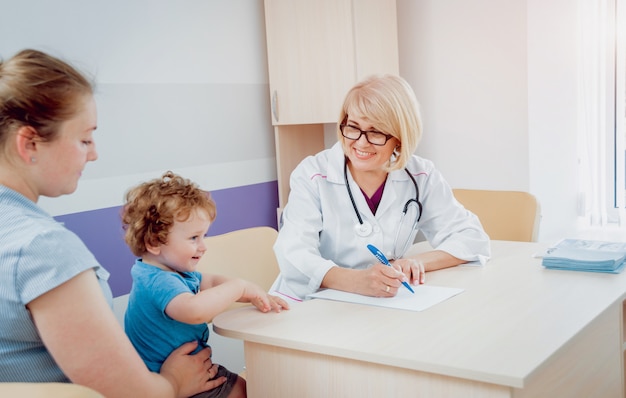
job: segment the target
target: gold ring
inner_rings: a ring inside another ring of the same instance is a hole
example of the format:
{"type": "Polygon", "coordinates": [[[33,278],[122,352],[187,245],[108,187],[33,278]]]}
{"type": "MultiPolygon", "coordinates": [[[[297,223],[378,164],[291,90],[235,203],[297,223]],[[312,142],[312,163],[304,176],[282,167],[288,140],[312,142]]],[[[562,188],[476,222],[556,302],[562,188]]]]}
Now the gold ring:
{"type": "Polygon", "coordinates": [[[387,292],[387,294],[390,290],[390,286],[388,285],[386,285],[385,292],[387,292]]]}

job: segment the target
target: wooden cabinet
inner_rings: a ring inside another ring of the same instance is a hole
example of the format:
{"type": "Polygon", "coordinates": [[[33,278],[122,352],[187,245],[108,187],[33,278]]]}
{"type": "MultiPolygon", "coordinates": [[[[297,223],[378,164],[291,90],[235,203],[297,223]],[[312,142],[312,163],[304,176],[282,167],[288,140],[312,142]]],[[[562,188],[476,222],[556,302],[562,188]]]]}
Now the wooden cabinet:
{"type": "Polygon", "coordinates": [[[306,156],[324,149],[324,123],[336,123],[345,94],[356,82],[373,73],[399,73],[396,4],[395,0],[264,0],[272,121],[275,127],[276,151],[279,189],[279,207],[283,207],[287,200],[289,189],[289,177],[294,167],[306,156]]]}

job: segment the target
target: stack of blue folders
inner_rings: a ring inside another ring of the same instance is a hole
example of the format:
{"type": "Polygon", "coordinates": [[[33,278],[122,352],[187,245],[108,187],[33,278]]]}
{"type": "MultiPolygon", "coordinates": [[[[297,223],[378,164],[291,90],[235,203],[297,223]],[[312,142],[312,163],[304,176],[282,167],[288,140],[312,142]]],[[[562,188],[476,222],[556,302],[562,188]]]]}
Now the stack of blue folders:
{"type": "Polygon", "coordinates": [[[613,273],[618,273],[622,271],[626,264],[626,242],[614,242],[576,239],[565,239],[548,249],[543,257],[542,265],[550,269],[574,270],[581,271],[613,273]]]}

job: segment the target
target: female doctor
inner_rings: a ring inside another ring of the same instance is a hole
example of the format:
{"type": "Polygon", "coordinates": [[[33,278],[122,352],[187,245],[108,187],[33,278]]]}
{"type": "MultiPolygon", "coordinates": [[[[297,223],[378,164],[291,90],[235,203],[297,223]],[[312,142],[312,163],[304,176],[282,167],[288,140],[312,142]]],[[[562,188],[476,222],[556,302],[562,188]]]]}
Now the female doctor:
{"type": "Polygon", "coordinates": [[[303,160],[292,173],[290,180],[291,191],[282,215],[282,225],[274,248],[281,271],[271,289],[286,296],[302,299],[321,288],[329,288],[370,296],[391,297],[396,295],[403,282],[414,284],[424,283],[426,272],[454,266],[471,261],[486,262],[490,255],[490,242],[477,217],[457,202],[449,186],[432,162],[414,155],[421,136],[421,122],[415,94],[407,82],[396,75],[371,76],[357,84],[348,92],[341,110],[337,130],[338,142],[331,148],[303,160]],[[409,257],[404,256],[420,229],[434,250],[409,257]],[[392,262],[392,267],[381,264],[367,248],[370,244],[378,248],[392,262]]]}

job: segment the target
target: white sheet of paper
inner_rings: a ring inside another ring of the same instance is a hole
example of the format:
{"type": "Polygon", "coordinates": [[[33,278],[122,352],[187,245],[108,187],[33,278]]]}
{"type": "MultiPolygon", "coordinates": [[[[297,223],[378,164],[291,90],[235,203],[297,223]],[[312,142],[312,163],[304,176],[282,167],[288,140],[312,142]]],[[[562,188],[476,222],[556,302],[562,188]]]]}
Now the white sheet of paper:
{"type": "Polygon", "coordinates": [[[393,298],[372,297],[330,289],[321,290],[306,297],[310,298],[314,298],[355,303],[414,311],[422,311],[462,292],[465,289],[426,285],[412,286],[416,294],[413,294],[403,286],[398,290],[398,294],[393,298]]]}

